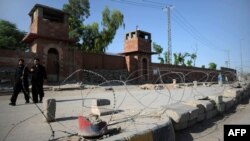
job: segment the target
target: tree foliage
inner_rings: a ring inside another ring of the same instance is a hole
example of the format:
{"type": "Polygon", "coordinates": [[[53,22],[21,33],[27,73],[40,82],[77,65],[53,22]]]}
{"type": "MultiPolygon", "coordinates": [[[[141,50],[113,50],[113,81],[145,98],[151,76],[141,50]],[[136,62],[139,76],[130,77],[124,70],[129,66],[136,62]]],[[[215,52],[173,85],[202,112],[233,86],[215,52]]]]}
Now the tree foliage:
{"type": "Polygon", "coordinates": [[[191,67],[193,62],[192,60],[187,60],[187,63],[186,63],[188,67],[191,67]]]}
{"type": "Polygon", "coordinates": [[[190,66],[195,66],[195,62],[197,57],[198,56],[194,53],[191,54],[186,52],[184,53],[177,53],[179,54],[175,53],[173,54],[174,56],[174,64],[177,65],[187,66],[192,67],[190,66]],[[185,60],[188,58],[187,62],[185,64],[185,60]]]}
{"type": "Polygon", "coordinates": [[[193,64],[194,67],[195,65],[195,63],[197,58],[197,54],[196,53],[192,53],[190,56],[192,60],[193,64]]]}
{"type": "Polygon", "coordinates": [[[188,54],[190,53],[183,53],[185,54],[180,53],[176,54],[175,52],[174,55],[174,63],[175,65],[179,65],[186,66],[185,62],[185,58],[191,55],[188,54]]]}
{"type": "Polygon", "coordinates": [[[84,20],[90,16],[90,12],[89,11],[90,5],[88,0],[68,0],[69,3],[63,5],[63,11],[67,12],[69,15],[68,19],[69,27],[69,34],[70,38],[72,38],[78,41],[80,41],[80,38],[82,34],[82,29],[81,27],[84,20]]]}
{"type": "Polygon", "coordinates": [[[163,49],[161,46],[154,42],[153,43],[153,50],[159,55],[162,53],[163,49]]]}
{"type": "Polygon", "coordinates": [[[83,24],[84,20],[90,16],[89,9],[90,8],[88,0],[69,0],[69,3],[64,5],[64,6],[63,10],[68,13],[70,14],[69,19],[69,24],[70,36],[71,38],[75,38],[78,42],[77,47],[84,51],[100,53],[104,53],[106,51],[107,47],[112,41],[118,29],[123,23],[123,15],[120,11],[116,10],[110,11],[111,10],[107,7],[103,10],[102,15],[102,19],[101,26],[97,23],[95,22],[91,24],[85,25],[83,24]]]}
{"type": "Polygon", "coordinates": [[[217,66],[218,65],[213,62],[212,62],[210,63],[209,64],[209,69],[213,69],[216,70],[217,66]]]}
{"type": "Polygon", "coordinates": [[[158,59],[162,65],[163,63],[164,65],[164,60],[161,56],[161,54],[163,50],[163,48],[158,44],[154,42],[153,43],[153,49],[158,55],[158,59]]]}
{"type": "Polygon", "coordinates": [[[171,63],[169,59],[169,54],[167,50],[165,53],[164,51],[165,63],[167,64],[169,61],[171,63]]]}
{"type": "Polygon", "coordinates": [[[21,31],[18,29],[17,29],[16,25],[8,21],[0,19],[0,48],[5,49],[9,49],[14,50],[19,49],[23,50],[27,49],[27,46],[23,43],[21,42],[25,35],[25,32],[21,31]]]}

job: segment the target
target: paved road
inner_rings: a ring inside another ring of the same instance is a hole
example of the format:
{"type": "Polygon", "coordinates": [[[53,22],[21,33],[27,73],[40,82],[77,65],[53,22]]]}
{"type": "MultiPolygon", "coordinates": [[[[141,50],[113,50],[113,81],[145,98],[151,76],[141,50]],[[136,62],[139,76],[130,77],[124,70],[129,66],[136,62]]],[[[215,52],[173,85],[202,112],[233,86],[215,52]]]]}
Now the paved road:
{"type": "Polygon", "coordinates": [[[250,125],[250,100],[248,99],[242,104],[238,105],[238,107],[234,109],[233,109],[228,113],[222,116],[219,116],[211,120],[207,121],[203,121],[203,122],[192,127],[176,133],[176,141],[223,141],[223,137],[224,131],[223,133],[223,128],[225,124],[237,124],[250,125]]]}
{"type": "MultiPolygon", "coordinates": [[[[90,109],[82,106],[83,104],[82,99],[86,100],[85,102],[94,98],[103,98],[110,99],[111,103],[111,108],[122,110],[122,112],[112,116],[112,121],[120,121],[132,117],[135,119],[140,117],[145,118],[145,115],[149,116],[146,121],[140,122],[138,124],[130,121],[119,124],[124,130],[135,131],[139,128],[145,128],[150,124],[157,123],[159,119],[153,117],[160,117],[157,112],[162,106],[191,99],[195,99],[201,97],[213,94],[213,95],[220,94],[224,91],[226,87],[220,87],[216,85],[212,87],[205,87],[201,86],[197,88],[187,87],[179,89],[161,90],[141,90],[138,86],[118,87],[114,87],[114,91],[106,91],[105,88],[79,90],[61,91],[45,91],[46,98],[54,98],[57,100],[56,119],[57,122],[50,123],[55,133],[55,138],[66,136],[70,133],[74,134],[78,132],[78,123],[77,119],[78,115],[89,115],[90,109]]],[[[0,96],[0,140],[13,141],[19,140],[20,141],[31,141],[36,140],[40,141],[51,139],[52,132],[47,124],[38,108],[43,109],[43,104],[24,104],[25,102],[22,94],[20,94],[17,102],[17,106],[13,107],[8,105],[10,97],[10,95],[0,96]]],[[[198,131],[202,134],[187,134],[188,138],[191,139],[199,137],[204,134],[202,133],[206,129],[198,131]]],[[[103,116],[103,120],[107,121],[111,120],[111,116],[103,116]]],[[[214,131],[213,123],[211,123],[211,130],[214,131]]]]}

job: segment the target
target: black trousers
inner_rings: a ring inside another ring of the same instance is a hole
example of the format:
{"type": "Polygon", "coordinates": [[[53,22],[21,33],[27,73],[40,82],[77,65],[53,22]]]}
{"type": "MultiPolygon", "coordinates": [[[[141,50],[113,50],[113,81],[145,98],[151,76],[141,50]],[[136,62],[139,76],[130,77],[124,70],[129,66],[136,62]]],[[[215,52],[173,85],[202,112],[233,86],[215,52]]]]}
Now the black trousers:
{"type": "Polygon", "coordinates": [[[14,93],[12,95],[11,100],[10,98],[11,103],[16,103],[17,98],[19,93],[22,91],[24,95],[26,102],[29,102],[29,98],[30,98],[29,94],[29,90],[28,86],[29,87],[27,83],[24,83],[24,84],[20,81],[21,82],[16,82],[14,86],[14,93]]]}
{"type": "Polygon", "coordinates": [[[44,97],[43,84],[42,82],[38,82],[34,81],[36,82],[32,82],[32,92],[33,102],[36,103],[38,102],[38,95],[39,97],[40,102],[43,98],[44,97]]]}

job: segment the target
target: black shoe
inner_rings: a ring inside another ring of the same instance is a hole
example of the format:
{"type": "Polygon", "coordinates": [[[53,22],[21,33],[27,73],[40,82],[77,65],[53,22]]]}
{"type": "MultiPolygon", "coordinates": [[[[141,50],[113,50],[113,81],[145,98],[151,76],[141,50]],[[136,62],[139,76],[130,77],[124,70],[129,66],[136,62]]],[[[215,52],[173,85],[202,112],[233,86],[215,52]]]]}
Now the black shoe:
{"type": "Polygon", "coordinates": [[[43,99],[40,99],[39,103],[43,103],[43,99]]]}
{"type": "Polygon", "coordinates": [[[10,104],[9,102],[9,105],[14,106],[16,106],[16,104],[11,102],[10,104]]]}
{"type": "Polygon", "coordinates": [[[25,104],[29,104],[31,102],[27,101],[26,100],[25,104]]]}

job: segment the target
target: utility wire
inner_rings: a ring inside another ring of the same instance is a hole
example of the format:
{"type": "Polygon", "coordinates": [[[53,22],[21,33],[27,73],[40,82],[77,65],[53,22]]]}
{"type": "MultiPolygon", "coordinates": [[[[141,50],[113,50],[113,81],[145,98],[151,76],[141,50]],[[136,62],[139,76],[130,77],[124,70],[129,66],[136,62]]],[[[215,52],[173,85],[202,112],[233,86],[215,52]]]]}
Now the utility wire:
{"type": "MultiPolygon", "coordinates": [[[[205,46],[209,48],[212,48],[219,51],[223,51],[225,52],[226,50],[216,45],[207,38],[188,21],[177,9],[175,9],[172,16],[173,16],[173,20],[178,24],[179,24],[181,28],[182,28],[193,38],[205,46]]],[[[142,0],[142,2],[137,2],[130,0],[111,0],[111,1],[123,4],[127,4],[130,5],[143,7],[157,9],[163,9],[169,4],[158,2],[157,2],[149,0],[142,0]]]]}

